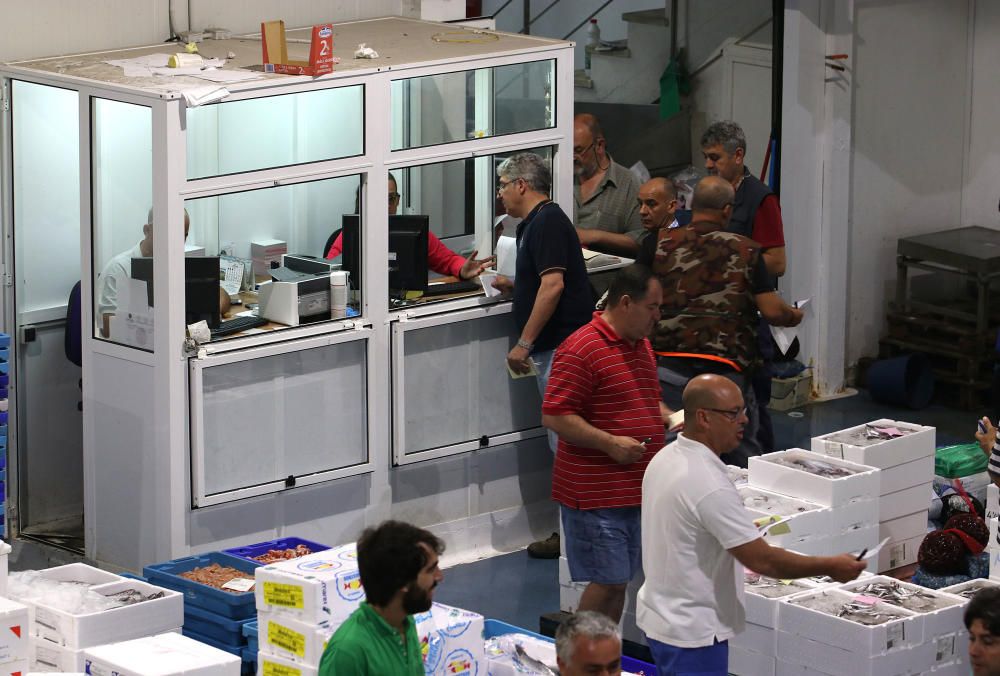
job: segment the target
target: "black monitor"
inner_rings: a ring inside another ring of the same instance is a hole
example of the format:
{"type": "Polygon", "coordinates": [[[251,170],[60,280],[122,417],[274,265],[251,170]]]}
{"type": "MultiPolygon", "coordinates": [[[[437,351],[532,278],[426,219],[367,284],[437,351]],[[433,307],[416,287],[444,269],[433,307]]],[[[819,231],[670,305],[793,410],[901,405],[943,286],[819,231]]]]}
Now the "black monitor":
{"type": "MultiPolygon", "coordinates": [[[[190,324],[202,320],[206,321],[210,328],[217,328],[220,321],[219,294],[220,284],[220,272],[219,257],[194,256],[185,258],[185,323],[190,324]]],[[[131,278],[138,280],[145,281],[147,285],[147,298],[149,307],[153,307],[154,290],[153,279],[153,258],[148,257],[131,258],[131,278]]]]}
{"type": "Polygon", "coordinates": [[[389,215],[389,288],[391,292],[426,291],[428,286],[428,253],[429,219],[428,215],[389,215]]]}
{"type": "Polygon", "coordinates": [[[351,289],[360,290],[361,273],[360,218],[359,214],[343,214],[342,219],[342,228],[341,232],[342,244],[342,269],[349,272],[348,281],[351,289]]]}

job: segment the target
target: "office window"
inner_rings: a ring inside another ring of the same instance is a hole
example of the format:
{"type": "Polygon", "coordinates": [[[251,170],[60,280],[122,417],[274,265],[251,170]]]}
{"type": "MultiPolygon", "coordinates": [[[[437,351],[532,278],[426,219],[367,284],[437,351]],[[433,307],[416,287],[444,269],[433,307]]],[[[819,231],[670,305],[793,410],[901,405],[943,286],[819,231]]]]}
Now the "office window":
{"type": "MultiPolygon", "coordinates": [[[[98,98],[92,98],[92,206],[94,293],[94,336],[147,351],[153,351],[153,312],[144,281],[133,277],[132,259],[152,256],[152,113],[149,107],[98,98]]],[[[170,224],[181,232],[183,223],[170,224]]]]}
{"type": "Polygon", "coordinates": [[[547,60],[397,80],[392,81],[391,89],[392,133],[391,150],[399,150],[550,128],[555,125],[555,60],[547,60]]]}
{"type": "MultiPolygon", "coordinates": [[[[219,319],[223,322],[242,316],[258,316],[268,321],[259,330],[271,330],[331,319],[329,265],[339,270],[345,241],[340,235],[345,223],[358,231],[358,238],[346,243],[359,257],[362,245],[358,203],[361,175],[349,176],[189,200],[184,203],[192,225],[186,243],[186,316],[189,321],[204,319],[212,325],[217,303],[221,303],[219,319]],[[278,271],[284,253],[308,257],[286,265],[278,271]],[[218,292],[221,285],[231,302],[240,301],[225,312],[226,298],[218,292]],[[210,269],[217,265],[215,287],[208,281],[210,269]],[[289,285],[270,285],[273,279],[287,279],[289,285]],[[325,259],[332,246],[339,255],[325,259]]],[[[356,288],[348,293],[350,304],[347,314],[354,314],[362,301],[357,280],[351,280],[356,288]]]]}
{"type": "Polygon", "coordinates": [[[222,103],[187,109],[187,178],[194,179],[354,156],[364,154],[364,85],[356,85],[314,91],[222,103]]]}

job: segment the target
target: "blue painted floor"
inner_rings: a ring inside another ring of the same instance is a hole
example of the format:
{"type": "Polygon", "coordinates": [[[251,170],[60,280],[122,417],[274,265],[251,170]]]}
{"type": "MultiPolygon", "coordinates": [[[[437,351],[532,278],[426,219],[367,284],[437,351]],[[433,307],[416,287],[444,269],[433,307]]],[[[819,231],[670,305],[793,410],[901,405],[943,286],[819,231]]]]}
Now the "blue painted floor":
{"type": "MultiPolygon", "coordinates": [[[[444,581],[435,593],[435,601],[481,613],[487,618],[498,619],[536,632],[539,627],[539,615],[559,610],[558,560],[532,560],[524,550],[446,569],[444,581]]],[[[865,391],[854,396],[806,406],[791,412],[772,412],[777,448],[808,447],[812,437],[882,418],[935,426],[937,430],[937,446],[973,441],[977,415],[994,414],[988,411],[978,412],[962,411],[935,404],[918,411],[902,409],[873,402],[865,391]]]]}

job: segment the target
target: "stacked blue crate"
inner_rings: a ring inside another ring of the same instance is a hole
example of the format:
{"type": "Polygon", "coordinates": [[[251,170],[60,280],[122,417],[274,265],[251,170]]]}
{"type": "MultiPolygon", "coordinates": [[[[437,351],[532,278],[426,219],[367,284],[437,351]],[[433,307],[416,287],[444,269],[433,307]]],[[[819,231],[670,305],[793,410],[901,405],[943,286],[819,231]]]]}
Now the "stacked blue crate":
{"type": "Polygon", "coordinates": [[[0,532],[6,538],[6,511],[5,507],[6,493],[6,473],[8,426],[8,404],[10,345],[10,335],[0,332],[0,532]]]}

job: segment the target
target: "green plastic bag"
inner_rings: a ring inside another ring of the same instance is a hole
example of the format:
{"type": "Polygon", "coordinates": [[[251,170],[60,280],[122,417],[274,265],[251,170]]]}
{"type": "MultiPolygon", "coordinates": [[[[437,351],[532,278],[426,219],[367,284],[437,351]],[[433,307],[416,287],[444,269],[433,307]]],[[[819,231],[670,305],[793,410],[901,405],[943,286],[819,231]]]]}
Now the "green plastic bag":
{"type": "Polygon", "coordinates": [[[935,474],[947,478],[958,478],[977,474],[986,470],[988,463],[988,458],[982,451],[978,443],[968,443],[937,448],[935,454],[935,474]]]}

